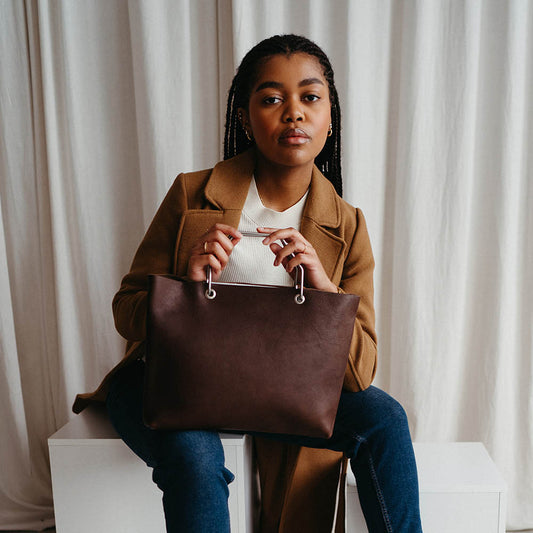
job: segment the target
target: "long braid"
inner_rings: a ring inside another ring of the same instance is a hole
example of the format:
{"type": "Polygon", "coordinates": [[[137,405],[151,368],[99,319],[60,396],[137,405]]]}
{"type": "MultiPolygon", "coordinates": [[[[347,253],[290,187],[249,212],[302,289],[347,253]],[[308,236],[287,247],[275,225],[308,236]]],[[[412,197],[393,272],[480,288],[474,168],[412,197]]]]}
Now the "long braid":
{"type": "Polygon", "coordinates": [[[331,106],[331,114],[333,134],[327,140],[323,149],[315,159],[315,164],[333,185],[340,196],[342,194],[341,155],[341,116],[338,96],[334,81],[334,76],[330,61],[320,47],[305,37],[290,34],[286,35],[276,35],[260,42],[246,54],[241,63],[234,78],[228,95],[224,143],[224,159],[228,159],[244,151],[254,144],[253,140],[248,140],[238,119],[237,114],[239,108],[247,108],[251,91],[257,77],[260,66],[270,57],[281,54],[289,56],[294,53],[304,53],[317,58],[323,69],[324,76],[328,84],[331,106]]]}
{"type": "Polygon", "coordinates": [[[235,88],[235,79],[234,77],[229,93],[226,114],[224,146],[224,160],[232,156],[226,155],[232,153],[236,155],[235,130],[235,124],[234,124],[236,116],[233,112],[233,107],[235,88]]]}

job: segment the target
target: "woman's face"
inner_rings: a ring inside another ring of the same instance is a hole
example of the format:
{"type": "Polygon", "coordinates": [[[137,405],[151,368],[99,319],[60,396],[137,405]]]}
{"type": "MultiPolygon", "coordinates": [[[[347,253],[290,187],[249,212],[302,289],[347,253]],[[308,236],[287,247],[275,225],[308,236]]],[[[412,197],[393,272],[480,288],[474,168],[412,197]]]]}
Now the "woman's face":
{"type": "Polygon", "coordinates": [[[295,53],[290,56],[276,55],[267,60],[259,70],[258,78],[251,91],[248,109],[240,109],[243,125],[253,136],[258,150],[266,162],[289,167],[312,166],[315,158],[321,151],[326,141],[331,120],[331,108],[328,85],[319,62],[315,57],[304,53],[295,53]]]}

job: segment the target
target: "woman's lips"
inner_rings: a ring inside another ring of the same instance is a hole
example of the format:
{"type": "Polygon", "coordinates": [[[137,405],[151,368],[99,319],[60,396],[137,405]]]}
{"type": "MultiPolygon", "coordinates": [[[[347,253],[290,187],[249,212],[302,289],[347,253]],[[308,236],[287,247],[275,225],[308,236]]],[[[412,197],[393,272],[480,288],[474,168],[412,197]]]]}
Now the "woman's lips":
{"type": "Polygon", "coordinates": [[[291,145],[300,145],[305,143],[309,141],[310,139],[309,135],[303,130],[299,128],[288,128],[280,135],[279,140],[280,143],[291,145]]]}

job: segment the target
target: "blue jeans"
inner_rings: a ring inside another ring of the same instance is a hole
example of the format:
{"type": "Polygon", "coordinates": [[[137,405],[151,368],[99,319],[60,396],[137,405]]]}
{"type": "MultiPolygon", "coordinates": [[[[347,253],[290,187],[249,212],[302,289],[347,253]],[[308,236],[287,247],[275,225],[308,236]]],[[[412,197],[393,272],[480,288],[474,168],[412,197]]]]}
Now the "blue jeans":
{"type": "MultiPolygon", "coordinates": [[[[138,361],[123,369],[114,377],[107,400],[107,408],[113,425],[126,444],[153,469],[153,480],[162,491],[167,533],[227,533],[230,529],[228,505],[228,485],[235,477],[224,465],[224,453],[217,431],[162,431],[149,429],[142,423],[142,394],[144,371],[144,362],[138,361]]],[[[355,393],[342,392],[332,437],[328,439],[283,435],[270,435],[271,438],[314,448],[325,448],[343,452],[348,457],[356,479],[361,506],[370,533],[417,533],[422,531],[420,521],[417,470],[406,415],[400,404],[386,393],[375,387],[355,393]]]]}

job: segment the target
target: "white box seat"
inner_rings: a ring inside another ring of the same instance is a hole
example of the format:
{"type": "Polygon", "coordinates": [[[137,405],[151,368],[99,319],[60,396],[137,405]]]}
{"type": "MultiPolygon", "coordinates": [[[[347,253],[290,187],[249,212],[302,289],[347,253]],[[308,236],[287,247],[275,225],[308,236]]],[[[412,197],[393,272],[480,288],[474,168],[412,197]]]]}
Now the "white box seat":
{"type": "MultiPolygon", "coordinates": [[[[421,513],[423,530],[428,533],[505,533],[506,485],[482,443],[476,442],[457,442],[453,443],[414,443],[419,479],[421,513]]],[[[350,469],[347,481],[347,504],[346,509],[347,533],[367,533],[357,494],[355,479],[350,469]]]]}
{"type": "MultiPolygon", "coordinates": [[[[147,533],[165,533],[164,515],[162,505],[162,493],[152,481],[150,469],[127,446],[117,435],[108,418],[104,408],[90,407],[74,418],[48,439],[51,467],[55,517],[57,533],[147,533]]],[[[227,468],[235,474],[235,481],[229,485],[229,507],[232,533],[251,533],[253,529],[252,514],[253,508],[251,440],[248,436],[221,433],[227,468]]]]}
{"type": "MultiPolygon", "coordinates": [[[[82,412],[48,439],[49,447],[57,533],[127,533],[165,533],[161,493],[151,479],[151,470],[120,439],[110,424],[105,410],[92,407],[82,412]]],[[[506,486],[482,443],[414,443],[419,476],[422,522],[425,533],[505,533],[506,486]]],[[[232,533],[252,533],[255,504],[253,486],[251,438],[240,435],[221,434],[227,466],[237,477],[230,487],[229,507],[232,533]]],[[[346,490],[346,533],[367,533],[357,494],[357,489],[353,475],[349,469],[346,490]]]]}

